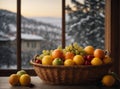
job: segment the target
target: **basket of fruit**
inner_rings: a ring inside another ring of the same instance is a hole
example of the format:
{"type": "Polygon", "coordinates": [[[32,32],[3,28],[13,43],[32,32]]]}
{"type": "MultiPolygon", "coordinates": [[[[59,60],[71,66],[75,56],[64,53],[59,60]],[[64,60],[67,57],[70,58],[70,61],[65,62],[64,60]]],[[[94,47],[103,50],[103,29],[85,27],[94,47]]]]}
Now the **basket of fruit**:
{"type": "Polygon", "coordinates": [[[43,50],[43,53],[35,56],[31,61],[30,61],[33,66],[36,73],[43,81],[43,82],[51,84],[84,84],[92,82],[95,82],[99,80],[106,74],[107,74],[110,69],[112,65],[112,60],[110,57],[104,50],[100,49],[94,49],[94,47],[92,46],[87,46],[84,48],[80,46],[76,43],[72,44],[69,44],[71,45],[67,46],[63,49],[59,47],[54,50],[43,50]]]}

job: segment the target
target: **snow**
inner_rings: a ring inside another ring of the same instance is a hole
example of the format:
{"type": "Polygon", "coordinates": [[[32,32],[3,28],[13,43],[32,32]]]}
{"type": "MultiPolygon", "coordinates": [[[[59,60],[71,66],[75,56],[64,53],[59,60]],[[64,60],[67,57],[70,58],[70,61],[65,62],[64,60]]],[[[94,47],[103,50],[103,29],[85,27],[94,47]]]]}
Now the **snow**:
{"type": "MultiPolygon", "coordinates": [[[[83,21],[88,21],[89,20],[91,16],[87,16],[87,17],[82,19],[78,22],[73,24],[72,26],[71,24],[71,28],[72,28],[76,26],[77,24],[78,26],[82,24],[81,23],[85,22],[83,21]]],[[[71,30],[73,29],[69,29],[71,30]]]]}
{"type": "Polygon", "coordinates": [[[102,13],[100,13],[100,16],[104,18],[105,18],[105,15],[102,13]]]}
{"type": "Polygon", "coordinates": [[[0,38],[0,41],[8,41],[10,39],[4,38],[0,38]]]}
{"type": "Polygon", "coordinates": [[[11,36],[8,38],[12,41],[13,41],[17,38],[15,36],[11,36]]]}
{"type": "Polygon", "coordinates": [[[10,31],[12,32],[16,32],[16,28],[13,24],[9,24],[10,31]]]}
{"type": "Polygon", "coordinates": [[[0,35],[3,36],[4,36],[4,34],[1,30],[0,32],[0,35]]]}
{"type": "Polygon", "coordinates": [[[42,37],[37,35],[31,34],[26,34],[22,33],[21,36],[22,39],[29,40],[46,40],[42,37]]]}
{"type": "MultiPolygon", "coordinates": [[[[22,33],[21,36],[22,39],[29,40],[46,40],[42,37],[37,35],[32,34],[28,34],[22,33]]],[[[2,38],[0,38],[1,41],[9,41],[7,40],[14,41],[16,39],[16,35],[14,36],[6,35],[2,32],[0,32],[0,36],[1,34],[2,38]]]]}
{"type": "Polygon", "coordinates": [[[67,14],[65,14],[65,19],[67,23],[70,19],[69,15],[67,14]]]}
{"type": "Polygon", "coordinates": [[[42,22],[50,24],[56,26],[61,27],[62,25],[62,18],[58,18],[50,17],[32,17],[31,19],[35,20],[39,22],[42,22]]]}

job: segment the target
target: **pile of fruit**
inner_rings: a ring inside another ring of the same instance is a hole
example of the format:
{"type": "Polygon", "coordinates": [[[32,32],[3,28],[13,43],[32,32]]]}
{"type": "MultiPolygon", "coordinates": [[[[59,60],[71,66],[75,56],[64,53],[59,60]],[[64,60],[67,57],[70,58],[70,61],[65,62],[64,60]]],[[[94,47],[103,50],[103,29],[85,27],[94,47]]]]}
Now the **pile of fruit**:
{"type": "Polygon", "coordinates": [[[75,43],[71,44],[67,46],[63,49],[60,47],[57,48],[53,50],[44,50],[43,49],[42,54],[36,55],[34,58],[35,63],[38,63],[44,65],[62,65],[66,66],[81,65],[99,65],[111,63],[112,61],[111,57],[103,50],[101,49],[96,49],[92,46],[88,46],[84,47],[84,48],[79,45],[77,44],[79,43],[75,43]]]}
{"type": "Polygon", "coordinates": [[[16,74],[11,74],[9,78],[9,83],[13,86],[29,86],[31,82],[31,78],[29,74],[27,74],[27,72],[23,70],[18,71],[16,74]]]}
{"type": "MultiPolygon", "coordinates": [[[[34,59],[33,61],[38,64],[45,65],[60,66],[60,65],[65,66],[72,66],[81,65],[85,66],[88,65],[93,66],[97,66],[105,64],[109,64],[112,63],[112,60],[110,56],[109,52],[106,51],[99,48],[96,49],[92,46],[81,47],[78,43],[75,43],[71,44],[65,47],[66,48],[59,47],[53,50],[44,50],[43,49],[42,54],[36,55],[35,54],[34,59]]],[[[104,75],[102,79],[101,80],[102,85],[104,85],[108,87],[110,87],[114,85],[116,81],[116,80],[120,80],[113,71],[110,75],[109,73],[105,75],[104,75]]]]}

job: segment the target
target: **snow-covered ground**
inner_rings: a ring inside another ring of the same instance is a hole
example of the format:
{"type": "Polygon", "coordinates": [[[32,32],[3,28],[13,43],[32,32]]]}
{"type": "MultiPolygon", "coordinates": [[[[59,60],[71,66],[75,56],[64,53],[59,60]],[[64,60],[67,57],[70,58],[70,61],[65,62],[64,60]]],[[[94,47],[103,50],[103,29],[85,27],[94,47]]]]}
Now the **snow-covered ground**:
{"type": "Polygon", "coordinates": [[[62,18],[58,18],[50,17],[31,17],[31,19],[33,19],[39,22],[39,21],[42,22],[51,24],[55,26],[61,27],[62,25],[62,18]]]}

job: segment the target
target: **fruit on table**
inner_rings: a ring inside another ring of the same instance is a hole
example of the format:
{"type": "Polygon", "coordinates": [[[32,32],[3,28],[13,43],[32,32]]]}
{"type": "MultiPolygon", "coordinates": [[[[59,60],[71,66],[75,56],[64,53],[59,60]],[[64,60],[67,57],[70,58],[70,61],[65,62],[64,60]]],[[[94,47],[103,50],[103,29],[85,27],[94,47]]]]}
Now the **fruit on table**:
{"type": "Polygon", "coordinates": [[[96,57],[101,58],[101,59],[105,57],[105,54],[103,50],[101,49],[95,49],[94,53],[94,57],[96,57]]]}
{"type": "Polygon", "coordinates": [[[29,76],[25,70],[21,70],[19,71],[15,74],[11,74],[9,77],[9,83],[13,86],[19,86],[17,85],[21,86],[19,85],[25,86],[29,86],[31,82],[30,74],[29,76]]]}
{"type": "Polygon", "coordinates": [[[65,52],[71,52],[75,54],[76,55],[85,55],[86,53],[83,48],[84,47],[79,46],[79,44],[75,42],[76,43],[73,43],[65,47],[66,48],[62,50],[65,52]]]}
{"type": "Polygon", "coordinates": [[[47,55],[43,57],[42,62],[43,65],[52,65],[53,58],[51,57],[53,56],[47,55]]]}
{"type": "Polygon", "coordinates": [[[16,74],[11,74],[9,78],[9,83],[13,86],[15,86],[19,84],[19,76],[16,74]]]}
{"type": "Polygon", "coordinates": [[[63,58],[64,55],[62,50],[60,49],[55,49],[52,53],[52,57],[55,58],[63,58]]]}
{"type": "Polygon", "coordinates": [[[103,62],[106,64],[113,62],[112,61],[111,57],[107,55],[103,58],[103,62]]]}
{"type": "Polygon", "coordinates": [[[105,75],[104,77],[103,75],[102,81],[101,81],[103,85],[108,86],[106,87],[110,87],[114,85],[115,83],[115,78],[111,75],[105,75]]]}
{"type": "Polygon", "coordinates": [[[86,60],[89,61],[90,61],[95,57],[92,55],[87,55],[87,56],[86,60]]]}
{"type": "Polygon", "coordinates": [[[75,42],[76,43],[73,43],[69,45],[64,48],[61,47],[61,46],[53,50],[44,50],[43,49],[42,54],[38,55],[34,58],[34,61],[39,64],[48,65],[62,65],[60,64],[64,65],[65,62],[66,64],[65,60],[71,59],[74,63],[72,64],[77,65],[98,65],[107,64],[112,62],[112,60],[109,55],[105,53],[105,51],[99,48],[95,49],[93,46],[89,46],[83,47],[79,46],[79,44],[75,42]],[[58,60],[59,58],[61,60],[58,60]],[[62,61],[61,63],[59,62],[62,61]],[[57,57],[58,59],[56,59],[57,57]]]}
{"type": "Polygon", "coordinates": [[[73,59],[74,55],[75,57],[74,53],[70,52],[66,52],[65,55],[65,59],[73,59]]]}
{"type": "Polygon", "coordinates": [[[94,51],[94,47],[92,46],[86,46],[84,49],[87,54],[92,55],[93,55],[94,51]]]}
{"type": "Polygon", "coordinates": [[[80,65],[84,64],[85,61],[81,55],[75,55],[73,59],[73,61],[74,61],[76,65],[80,65]]]}
{"type": "Polygon", "coordinates": [[[19,77],[24,74],[26,74],[26,71],[22,70],[21,70],[17,72],[17,74],[19,77]]]}
{"type": "Polygon", "coordinates": [[[94,58],[91,60],[91,64],[94,65],[102,65],[103,63],[101,59],[99,58],[94,58]]]}
{"type": "Polygon", "coordinates": [[[73,66],[74,65],[74,61],[71,59],[67,59],[64,61],[64,65],[67,66],[73,66]]]}
{"type": "Polygon", "coordinates": [[[91,65],[91,62],[86,60],[84,64],[87,65],[91,65]]]}
{"type": "Polygon", "coordinates": [[[28,74],[24,74],[20,77],[20,81],[19,79],[21,85],[24,86],[29,86],[31,81],[31,79],[29,75],[28,74]]]}
{"type": "Polygon", "coordinates": [[[36,59],[35,62],[39,64],[43,63],[42,62],[40,59],[36,59]]]}
{"type": "Polygon", "coordinates": [[[63,65],[63,60],[59,58],[55,58],[52,62],[52,65],[63,65]]]}

